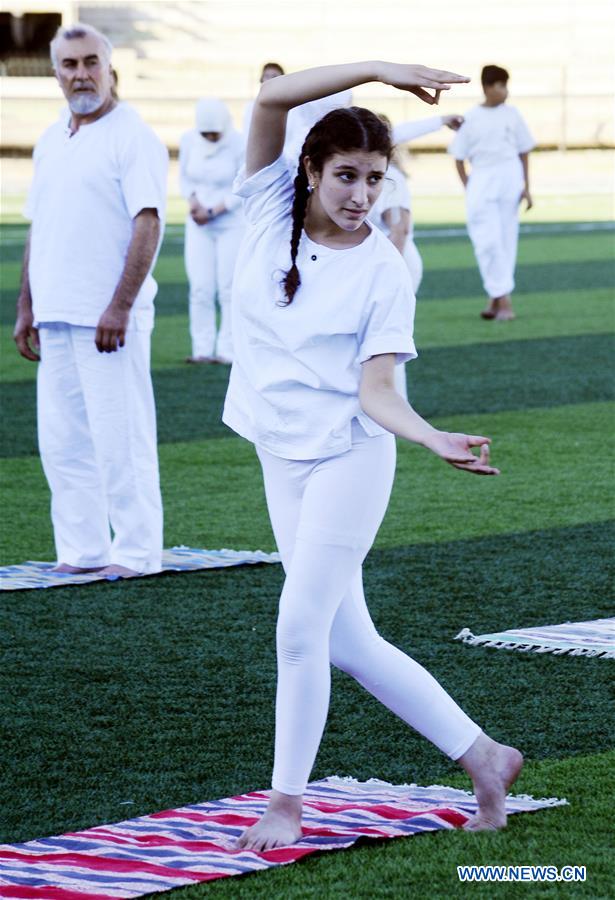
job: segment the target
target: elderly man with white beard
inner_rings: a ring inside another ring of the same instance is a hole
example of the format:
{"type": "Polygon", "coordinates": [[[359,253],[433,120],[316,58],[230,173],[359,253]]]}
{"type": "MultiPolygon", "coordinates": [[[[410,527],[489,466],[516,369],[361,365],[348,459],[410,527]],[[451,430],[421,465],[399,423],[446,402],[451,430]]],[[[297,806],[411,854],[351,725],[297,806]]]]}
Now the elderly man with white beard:
{"type": "Polygon", "coordinates": [[[94,28],[80,24],[59,30],[51,44],[51,58],[57,79],[68,104],[57,122],[45,131],[34,149],[34,177],[25,211],[31,223],[25,254],[14,337],[21,356],[38,363],[37,405],[39,449],[51,493],[51,514],[57,554],[56,571],[70,573],[99,571],[104,575],[128,576],[160,570],[162,545],[162,508],[159,484],[155,410],[150,371],[150,343],[157,286],[151,274],[160,244],[164,217],[168,155],[163,145],[133,109],[112,96],[111,42],[94,28]]]}

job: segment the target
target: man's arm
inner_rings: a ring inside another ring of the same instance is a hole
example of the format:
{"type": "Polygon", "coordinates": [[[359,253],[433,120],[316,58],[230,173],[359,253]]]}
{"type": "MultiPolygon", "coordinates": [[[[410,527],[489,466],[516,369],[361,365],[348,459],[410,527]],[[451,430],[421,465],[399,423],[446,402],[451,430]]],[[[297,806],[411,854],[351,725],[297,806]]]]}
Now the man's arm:
{"type": "Polygon", "coordinates": [[[456,169],[464,188],[466,187],[468,180],[468,176],[465,167],[465,160],[455,160],[456,169]]]}
{"type": "Polygon", "coordinates": [[[133,231],[123,271],[111,301],[98,322],[95,338],[96,347],[101,352],[113,352],[124,346],[130,311],[148,272],[157,249],[160,233],[160,222],[156,208],[147,208],[142,210],[133,218],[133,231]]]}
{"type": "Polygon", "coordinates": [[[32,361],[40,361],[38,329],[33,327],[32,300],[29,279],[29,264],[31,228],[27,237],[24,254],[20,292],[18,297],[16,322],[13,335],[19,353],[25,358],[32,361]]]}
{"type": "Polygon", "coordinates": [[[529,211],[533,207],[533,202],[530,191],[529,180],[529,152],[519,154],[523,169],[524,179],[524,188],[520,196],[520,202],[525,199],[526,201],[526,211],[529,211]]]}

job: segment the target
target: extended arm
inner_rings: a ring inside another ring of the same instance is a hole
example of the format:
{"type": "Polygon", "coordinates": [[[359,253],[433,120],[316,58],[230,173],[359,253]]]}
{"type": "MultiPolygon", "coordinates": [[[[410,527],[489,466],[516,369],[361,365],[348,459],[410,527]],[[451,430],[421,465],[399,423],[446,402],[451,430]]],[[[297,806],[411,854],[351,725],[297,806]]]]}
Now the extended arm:
{"type": "Polygon", "coordinates": [[[246,161],[246,171],[249,176],[270,164],[280,155],[283,149],[288,111],[297,106],[361,84],[377,81],[414,93],[427,104],[438,104],[440,91],[449,89],[451,84],[470,81],[467,77],[445,71],[432,69],[426,67],[374,61],[314,68],[268,80],[262,86],[255,102],[248,141],[246,161]],[[435,93],[430,95],[427,89],[434,89],[435,93]]]}
{"type": "Polygon", "coordinates": [[[32,302],[29,279],[29,264],[31,228],[27,237],[24,254],[20,292],[18,296],[16,322],[13,335],[19,353],[25,358],[32,361],[40,361],[38,329],[33,327],[33,319],[32,302]]]}
{"type": "Polygon", "coordinates": [[[526,211],[529,211],[533,205],[533,200],[530,193],[529,174],[529,152],[519,154],[523,169],[524,179],[524,188],[520,197],[520,201],[524,199],[526,200],[526,211]]]}
{"type": "Polygon", "coordinates": [[[456,468],[483,475],[498,475],[499,471],[489,465],[489,437],[440,431],[434,428],[412,409],[410,405],[396,392],[394,384],[395,354],[385,354],[372,357],[363,364],[359,398],[363,411],[384,428],[402,438],[425,447],[456,468]],[[479,458],[471,452],[471,447],[481,447],[479,458]]]}
{"type": "Polygon", "coordinates": [[[130,311],[143,282],[149,271],[157,248],[160,234],[160,223],[156,208],[142,209],[133,220],[133,231],[122,274],[114,292],[113,298],[101,317],[96,330],[95,341],[97,348],[100,352],[112,352],[124,346],[130,311]]]}

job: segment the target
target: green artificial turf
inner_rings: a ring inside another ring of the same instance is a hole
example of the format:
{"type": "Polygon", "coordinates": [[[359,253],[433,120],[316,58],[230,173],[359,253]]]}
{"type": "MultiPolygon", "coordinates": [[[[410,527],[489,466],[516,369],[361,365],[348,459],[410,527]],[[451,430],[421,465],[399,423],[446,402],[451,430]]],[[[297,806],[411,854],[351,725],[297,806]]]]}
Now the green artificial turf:
{"type": "MultiPolygon", "coordinates": [[[[487,323],[476,315],[484,302],[466,238],[420,240],[426,272],[417,311],[418,359],[407,367],[412,402],[439,427],[490,435],[500,478],[480,479],[452,470],[420,448],[399,443],[397,478],[389,510],[365,568],[366,596],[380,633],[425,664],[489,732],[522,748],[528,759],[516,791],[569,798],[570,806],[513,817],[506,832],[478,836],[450,832],[360,846],[351,852],[327,854],[270,872],[175,891],[173,897],[371,898],[496,896],[610,897],[613,875],[608,828],[612,787],[612,665],[605,660],[509,652],[467,647],[452,639],[464,626],[476,633],[611,616],[613,510],[612,233],[560,233],[522,236],[515,323],[487,323]],[[455,866],[471,864],[587,865],[587,883],[571,885],[461,885],[455,866]]],[[[0,741],[0,841],[20,841],[267,786],[271,767],[275,667],[274,630],[282,573],[278,565],[168,575],[111,584],[6,593],[0,603],[2,726],[0,741]]],[[[257,460],[250,445],[229,433],[218,421],[229,369],[188,367],[182,362],[189,349],[181,242],[176,228],[165,243],[158,267],[160,312],[153,342],[166,544],[274,550],[257,460]]],[[[10,334],[24,228],[5,230],[1,334],[3,527],[0,531],[0,558],[6,563],[53,558],[48,493],[36,451],[34,423],[35,367],[16,357],[10,334]]],[[[334,672],[330,719],[312,777],[339,774],[468,787],[458,769],[342,674],[334,672]]]]}

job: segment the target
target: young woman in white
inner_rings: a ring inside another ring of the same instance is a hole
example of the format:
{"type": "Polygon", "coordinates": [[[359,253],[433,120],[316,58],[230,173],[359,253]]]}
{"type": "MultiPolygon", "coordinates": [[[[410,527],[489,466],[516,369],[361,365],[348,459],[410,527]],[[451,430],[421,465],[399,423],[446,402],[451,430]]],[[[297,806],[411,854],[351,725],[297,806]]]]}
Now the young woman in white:
{"type": "Polygon", "coordinates": [[[377,634],[363,597],[361,567],[386,510],[394,476],[396,435],[425,446],[455,467],[481,475],[499,474],[489,465],[488,438],[437,431],[426,422],[394,390],[394,366],[416,355],[412,337],[413,297],[406,264],[387,238],[365,220],[380,191],[392,149],[388,129],[374,113],[354,107],[329,112],[307,135],[294,187],[282,154],[288,110],[300,104],[371,81],[380,81],[414,93],[430,104],[438,101],[439,91],[467,78],[423,67],[373,61],[307,70],[264,83],[255,104],[244,179],[238,179],[237,193],[244,198],[248,229],[238,260],[233,299],[235,354],[223,419],[235,431],[255,443],[263,471],[269,514],[286,573],[277,626],[278,678],[273,792],[265,815],[241,836],[239,846],[260,850],[289,844],[300,838],[302,799],[327,718],[331,663],[349,673],[382,702],[464,767],[472,779],[480,807],[471,828],[500,828],[506,823],[504,796],[522,766],[521,753],[491,740],[469,719],[428,672],[377,634]]]}
{"type": "Polygon", "coordinates": [[[244,148],[241,136],[233,127],[228,109],[220,99],[204,98],[197,102],[195,128],[185,133],[180,140],[179,159],[181,192],[190,205],[185,228],[185,263],[189,284],[189,305],[192,352],[186,361],[192,363],[231,362],[233,356],[230,307],[232,281],[235,262],[244,229],[244,219],[240,201],[232,192],[232,184],[244,159],[244,148]],[[220,308],[220,327],[217,327],[216,298],[220,308]]]}

